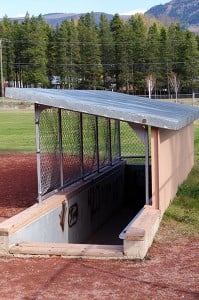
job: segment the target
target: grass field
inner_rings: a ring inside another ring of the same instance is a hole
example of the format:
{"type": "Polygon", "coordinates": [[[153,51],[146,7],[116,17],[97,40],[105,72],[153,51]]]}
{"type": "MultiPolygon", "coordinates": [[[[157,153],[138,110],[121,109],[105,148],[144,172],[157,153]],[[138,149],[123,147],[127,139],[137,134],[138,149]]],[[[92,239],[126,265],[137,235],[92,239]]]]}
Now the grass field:
{"type": "Polygon", "coordinates": [[[174,200],[165,213],[163,219],[163,225],[168,227],[168,232],[171,227],[175,229],[175,233],[173,237],[181,235],[182,236],[199,236],[199,166],[194,166],[186,181],[180,186],[177,194],[174,200]]]}
{"type": "Polygon", "coordinates": [[[26,152],[35,151],[35,138],[34,115],[34,110],[2,110],[0,113],[0,151],[15,152],[26,152]]]}
{"type": "Polygon", "coordinates": [[[195,158],[195,162],[194,166],[187,179],[179,188],[176,196],[172,203],[167,210],[164,215],[162,223],[164,230],[164,234],[167,233],[169,237],[174,239],[179,236],[195,236],[199,237],[199,121],[196,121],[194,127],[194,144],[195,158]],[[173,232],[173,228],[175,229],[173,232]]]}
{"type": "MultiPolygon", "coordinates": [[[[14,109],[10,110],[0,110],[0,151],[17,152],[30,152],[35,151],[35,135],[34,114],[34,110],[29,110],[14,109]]],[[[121,133],[122,155],[145,155],[144,145],[139,139],[135,133],[129,127],[125,122],[121,122],[121,133]],[[132,154],[132,148],[136,152],[132,154]]],[[[65,132],[65,137],[67,134],[67,145],[71,147],[74,154],[74,150],[73,148],[79,146],[74,143],[78,137],[77,126],[75,122],[77,121],[74,115],[70,113],[70,116],[66,116],[72,120],[67,121],[67,127],[64,128],[65,132]],[[74,122],[74,129],[73,127],[71,122],[74,122]]],[[[85,140],[85,148],[91,147],[92,139],[92,132],[89,132],[89,134],[84,136],[85,140]]],[[[92,125],[89,121],[88,117],[85,115],[84,125],[89,122],[89,126],[86,125],[86,130],[90,130],[92,125]]],[[[103,141],[104,137],[103,126],[102,129],[102,133],[99,132],[99,139],[103,141]]],[[[52,143],[52,149],[54,149],[53,141],[50,135],[50,140],[45,142],[49,144],[52,143]]],[[[50,123],[54,120],[50,119],[49,128],[51,128],[50,123]]],[[[103,125],[103,119],[101,119],[101,125],[103,125]]]]}

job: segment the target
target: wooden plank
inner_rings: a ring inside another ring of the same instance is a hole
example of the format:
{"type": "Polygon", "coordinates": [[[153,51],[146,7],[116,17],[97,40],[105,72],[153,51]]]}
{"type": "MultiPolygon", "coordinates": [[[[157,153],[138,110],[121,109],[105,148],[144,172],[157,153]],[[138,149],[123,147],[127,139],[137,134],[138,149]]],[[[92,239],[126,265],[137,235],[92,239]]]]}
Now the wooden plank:
{"type": "Polygon", "coordinates": [[[56,194],[47,199],[40,203],[34,205],[30,207],[16,215],[0,223],[0,236],[2,232],[7,232],[12,233],[32,222],[41,216],[55,208],[59,205],[64,201],[66,201],[66,196],[62,194],[56,194]]]}
{"type": "Polygon", "coordinates": [[[137,228],[133,226],[131,227],[127,230],[127,231],[125,235],[125,240],[141,241],[144,241],[145,237],[145,230],[141,228],[137,228]]]}
{"type": "Polygon", "coordinates": [[[123,245],[104,245],[82,244],[77,244],[55,243],[21,243],[12,247],[9,251],[11,254],[42,255],[55,255],[64,256],[97,257],[123,257],[123,245]]]}
{"type": "Polygon", "coordinates": [[[9,218],[6,217],[0,217],[0,222],[3,222],[9,218]]]}

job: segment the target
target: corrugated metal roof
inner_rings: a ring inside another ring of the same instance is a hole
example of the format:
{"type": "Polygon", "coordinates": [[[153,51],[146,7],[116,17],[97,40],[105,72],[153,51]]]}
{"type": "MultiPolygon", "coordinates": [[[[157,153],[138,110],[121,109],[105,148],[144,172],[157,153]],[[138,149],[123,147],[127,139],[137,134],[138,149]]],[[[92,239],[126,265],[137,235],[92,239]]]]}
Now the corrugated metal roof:
{"type": "Polygon", "coordinates": [[[36,103],[54,107],[63,108],[69,110],[75,111],[107,117],[135,123],[144,124],[161,128],[165,128],[175,130],[177,130],[191,123],[195,120],[199,118],[199,108],[168,102],[140,97],[119,93],[106,91],[92,90],[67,90],[26,88],[6,88],[6,97],[20,100],[20,101],[36,103]]]}

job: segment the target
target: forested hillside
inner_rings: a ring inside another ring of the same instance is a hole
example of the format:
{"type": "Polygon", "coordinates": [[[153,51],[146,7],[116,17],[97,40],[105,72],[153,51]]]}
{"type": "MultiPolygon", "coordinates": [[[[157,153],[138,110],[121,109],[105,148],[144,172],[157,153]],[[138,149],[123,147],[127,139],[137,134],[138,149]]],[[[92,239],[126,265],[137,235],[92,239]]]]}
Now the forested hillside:
{"type": "Polygon", "coordinates": [[[151,15],[163,21],[168,21],[167,17],[171,18],[172,21],[179,22],[182,26],[182,27],[190,30],[199,34],[199,1],[197,0],[173,0],[163,5],[161,4],[153,7],[149,10],[148,10],[146,14],[151,15]]]}
{"type": "Polygon", "coordinates": [[[174,73],[180,84],[180,91],[191,92],[199,89],[199,61],[198,38],[189,31],[183,31],[179,25],[171,25],[167,28],[159,23],[151,23],[144,15],[134,15],[127,21],[122,20],[118,14],[110,21],[102,14],[100,18],[100,24],[97,28],[93,13],[81,17],[77,20],[65,21],[55,28],[49,25],[42,16],[31,17],[27,14],[23,22],[14,21],[13,24],[6,16],[0,24],[0,36],[2,48],[3,66],[3,79],[5,84],[21,87],[31,86],[36,87],[55,87],[79,89],[109,89],[136,94],[144,94],[147,90],[147,83],[150,78],[157,94],[169,92],[169,79],[174,73]]]}

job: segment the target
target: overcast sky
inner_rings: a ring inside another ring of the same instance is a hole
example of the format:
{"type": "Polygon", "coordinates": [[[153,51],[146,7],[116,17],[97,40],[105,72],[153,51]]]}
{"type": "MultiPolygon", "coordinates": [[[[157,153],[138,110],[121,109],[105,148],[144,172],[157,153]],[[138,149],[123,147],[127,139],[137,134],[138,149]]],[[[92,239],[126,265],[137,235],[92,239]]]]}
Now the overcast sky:
{"type": "Polygon", "coordinates": [[[27,11],[31,15],[37,16],[40,14],[45,14],[54,12],[63,13],[70,13],[72,12],[77,13],[92,12],[90,11],[99,12],[104,12],[113,14],[117,13],[124,14],[133,14],[136,12],[144,12],[153,6],[160,4],[164,4],[170,1],[169,0],[165,1],[166,0],[84,0],[23,0],[0,0],[0,18],[6,15],[9,17],[15,17],[24,16],[27,11]]]}

